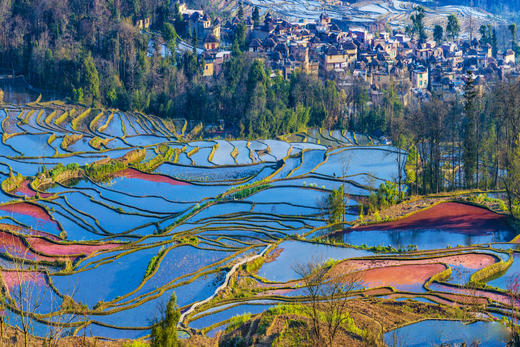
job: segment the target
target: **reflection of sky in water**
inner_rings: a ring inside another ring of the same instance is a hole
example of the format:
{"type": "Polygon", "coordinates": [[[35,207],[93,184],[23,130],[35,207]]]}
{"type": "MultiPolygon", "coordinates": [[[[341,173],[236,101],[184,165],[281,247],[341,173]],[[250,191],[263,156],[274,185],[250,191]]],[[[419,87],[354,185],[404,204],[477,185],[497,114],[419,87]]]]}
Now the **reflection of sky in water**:
{"type": "Polygon", "coordinates": [[[452,273],[450,277],[446,282],[454,284],[465,285],[469,280],[471,276],[474,272],[478,270],[479,269],[470,269],[465,267],[461,265],[453,266],[455,265],[450,265],[451,269],[452,269],[452,273]]]}
{"type": "Polygon", "coordinates": [[[516,280],[520,281],[520,255],[516,253],[513,256],[513,263],[509,269],[507,269],[505,273],[501,276],[486,283],[490,286],[499,288],[505,290],[512,285],[513,285],[516,280]]]}
{"type": "Polygon", "coordinates": [[[282,251],[275,260],[264,264],[259,271],[258,275],[273,281],[288,281],[299,277],[293,268],[298,264],[304,264],[312,261],[321,262],[330,259],[342,259],[347,258],[368,256],[374,253],[352,248],[347,248],[316,244],[298,241],[285,241],[278,246],[282,251]]]}
{"type": "Polygon", "coordinates": [[[461,233],[448,230],[412,230],[360,231],[353,231],[345,232],[344,237],[344,242],[355,245],[382,246],[392,245],[395,248],[405,248],[409,245],[416,245],[420,249],[437,249],[461,245],[465,246],[493,242],[500,242],[509,241],[514,237],[514,233],[509,231],[499,231],[492,233],[484,233],[477,235],[466,233],[461,233]]]}
{"type": "Polygon", "coordinates": [[[471,324],[463,324],[462,322],[452,321],[429,320],[406,326],[391,332],[386,333],[384,339],[386,344],[391,345],[393,341],[399,341],[399,345],[413,347],[426,346],[444,344],[448,345],[465,343],[469,345],[475,341],[479,341],[479,346],[504,346],[509,337],[508,329],[502,324],[495,322],[478,322],[471,324]]]}

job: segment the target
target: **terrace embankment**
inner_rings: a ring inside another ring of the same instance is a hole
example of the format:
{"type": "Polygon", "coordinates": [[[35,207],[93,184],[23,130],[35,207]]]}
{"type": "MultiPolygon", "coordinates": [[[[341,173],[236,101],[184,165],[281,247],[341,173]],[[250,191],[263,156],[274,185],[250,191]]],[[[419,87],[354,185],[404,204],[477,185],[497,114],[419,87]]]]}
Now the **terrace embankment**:
{"type": "MultiPolygon", "coordinates": [[[[347,301],[349,317],[358,329],[352,332],[352,322],[347,329],[345,324],[338,332],[333,346],[361,346],[382,345],[382,334],[398,327],[427,319],[461,319],[466,314],[465,319],[475,319],[476,313],[464,313],[460,308],[413,301],[398,301],[375,298],[374,297],[347,301]],[[357,335],[360,331],[364,331],[364,336],[357,335]]],[[[230,341],[243,341],[244,345],[269,346],[276,344],[282,346],[312,346],[312,342],[301,338],[310,333],[311,323],[302,313],[296,309],[286,313],[274,314],[269,311],[252,317],[234,329],[225,332],[218,339],[218,343],[224,345],[230,344],[230,341]]],[[[323,322],[322,331],[327,331],[323,322]]]]}
{"type": "Polygon", "coordinates": [[[452,202],[444,202],[432,207],[421,210],[403,218],[385,223],[355,226],[348,230],[392,230],[415,229],[434,229],[453,230],[470,234],[475,233],[483,233],[504,230],[510,230],[506,216],[495,213],[487,209],[462,203],[452,202]]]}

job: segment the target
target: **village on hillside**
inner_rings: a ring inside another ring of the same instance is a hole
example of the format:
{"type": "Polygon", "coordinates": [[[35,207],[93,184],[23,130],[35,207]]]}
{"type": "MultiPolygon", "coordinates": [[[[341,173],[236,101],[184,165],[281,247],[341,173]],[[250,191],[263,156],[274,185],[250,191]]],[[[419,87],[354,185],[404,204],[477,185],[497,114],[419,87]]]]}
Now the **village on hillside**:
{"type": "MultiPolygon", "coordinates": [[[[220,74],[224,62],[230,57],[238,26],[245,29],[246,49],[253,57],[264,60],[274,75],[279,72],[286,78],[295,70],[318,76],[324,80],[334,80],[338,86],[346,88],[362,80],[369,88],[371,101],[376,104],[381,100],[383,87],[393,84],[403,104],[409,103],[411,97],[427,97],[433,93],[441,94],[445,97],[453,97],[461,94],[467,72],[472,71],[480,88],[510,76],[517,76],[519,71],[514,49],[498,50],[492,27],[483,25],[479,30],[481,37],[463,38],[467,34],[448,38],[447,31],[441,39],[434,40],[431,36],[422,40],[405,28],[392,30],[382,22],[355,23],[351,25],[332,19],[323,12],[315,22],[292,23],[282,18],[276,18],[267,12],[261,20],[256,7],[251,16],[245,17],[236,16],[225,23],[218,18],[212,18],[201,10],[190,9],[184,4],[179,4],[179,9],[191,35],[197,37],[199,44],[198,54],[204,57],[204,76],[208,78],[220,74]]],[[[513,40],[511,48],[517,44],[513,40]]]]}

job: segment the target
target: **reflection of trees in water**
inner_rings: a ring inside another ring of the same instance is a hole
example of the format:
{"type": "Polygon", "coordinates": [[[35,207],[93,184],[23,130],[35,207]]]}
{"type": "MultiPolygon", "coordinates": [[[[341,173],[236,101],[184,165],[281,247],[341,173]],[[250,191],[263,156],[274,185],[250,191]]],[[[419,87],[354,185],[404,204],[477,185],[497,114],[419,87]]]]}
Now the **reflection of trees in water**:
{"type": "Polygon", "coordinates": [[[41,93],[43,99],[54,99],[58,98],[55,92],[50,91],[38,90],[32,87],[27,83],[23,77],[18,77],[14,78],[0,78],[0,87],[4,92],[4,101],[10,103],[19,104],[23,104],[35,101],[41,93]]]}

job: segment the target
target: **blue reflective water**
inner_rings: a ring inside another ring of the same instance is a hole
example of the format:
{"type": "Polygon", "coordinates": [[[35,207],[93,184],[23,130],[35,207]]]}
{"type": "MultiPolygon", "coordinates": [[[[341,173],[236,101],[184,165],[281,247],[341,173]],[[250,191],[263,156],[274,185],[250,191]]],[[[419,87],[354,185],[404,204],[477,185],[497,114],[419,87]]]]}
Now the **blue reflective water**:
{"type": "Polygon", "coordinates": [[[502,324],[495,322],[478,322],[471,324],[464,324],[458,321],[427,320],[403,327],[385,334],[384,339],[385,343],[390,346],[394,346],[396,341],[398,346],[416,347],[433,346],[443,344],[451,345],[465,343],[468,345],[475,342],[479,342],[478,346],[485,347],[504,346],[509,338],[509,330],[502,324]]]}

